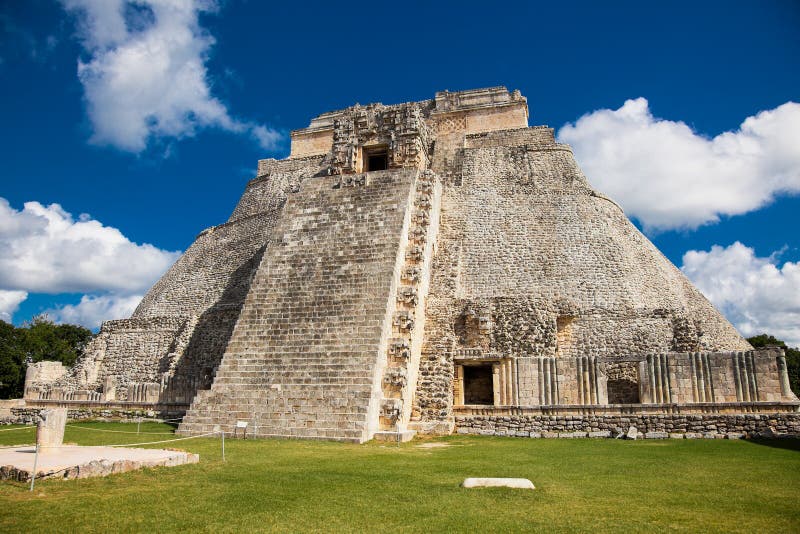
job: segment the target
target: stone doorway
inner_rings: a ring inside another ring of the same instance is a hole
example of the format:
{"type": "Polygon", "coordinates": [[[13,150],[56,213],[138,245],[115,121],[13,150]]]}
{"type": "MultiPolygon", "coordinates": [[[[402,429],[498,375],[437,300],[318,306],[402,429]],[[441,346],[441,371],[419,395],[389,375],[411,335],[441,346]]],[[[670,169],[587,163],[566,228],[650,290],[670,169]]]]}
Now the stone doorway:
{"type": "Polygon", "coordinates": [[[364,172],[378,171],[388,169],[388,146],[378,146],[380,147],[364,148],[364,172]]]}
{"type": "Polygon", "coordinates": [[[608,404],[636,404],[640,403],[638,362],[617,362],[609,363],[607,367],[607,379],[608,404]]]}
{"type": "Polygon", "coordinates": [[[469,405],[494,405],[493,367],[490,363],[481,365],[465,365],[463,368],[463,378],[464,404],[469,405]]]}

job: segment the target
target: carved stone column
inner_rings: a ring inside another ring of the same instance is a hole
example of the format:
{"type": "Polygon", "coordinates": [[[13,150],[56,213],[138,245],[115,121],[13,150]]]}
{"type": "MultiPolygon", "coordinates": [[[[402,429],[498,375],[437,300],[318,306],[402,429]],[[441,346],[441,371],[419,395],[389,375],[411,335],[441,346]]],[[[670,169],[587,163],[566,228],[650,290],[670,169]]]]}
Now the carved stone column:
{"type": "Polygon", "coordinates": [[[36,438],[40,453],[55,452],[58,448],[62,446],[67,416],[67,408],[52,408],[42,410],[39,414],[39,420],[37,428],[36,438]]]}

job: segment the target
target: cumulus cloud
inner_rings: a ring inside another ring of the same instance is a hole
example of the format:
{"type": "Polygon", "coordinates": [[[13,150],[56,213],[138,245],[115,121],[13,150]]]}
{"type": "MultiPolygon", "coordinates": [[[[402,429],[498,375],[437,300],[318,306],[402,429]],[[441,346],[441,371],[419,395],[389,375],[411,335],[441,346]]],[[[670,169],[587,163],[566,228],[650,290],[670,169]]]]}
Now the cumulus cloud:
{"type": "Polygon", "coordinates": [[[572,145],[577,159],[593,185],[619,202],[629,215],[639,220],[648,231],[695,227],[717,221],[720,215],[734,215],[746,213],[769,204],[777,195],[800,193],[800,145],[796,140],[800,125],[800,104],[791,102],[747,118],[736,131],[725,132],[712,138],[703,137],[684,123],[654,117],[645,98],[626,101],[618,110],[602,109],[583,116],[576,123],[563,126],[558,133],[559,140],[572,145]]]}
{"type": "Polygon", "coordinates": [[[95,329],[99,328],[102,322],[107,320],[129,318],[144,296],[140,294],[132,295],[123,295],[109,294],[107,295],[83,295],[79,303],[75,305],[68,305],[47,310],[47,314],[57,322],[61,323],[80,324],[88,328],[95,329]]]}
{"type": "Polygon", "coordinates": [[[0,289],[0,320],[10,323],[12,320],[13,315],[17,310],[19,306],[27,297],[28,293],[24,291],[14,290],[4,290],[0,289]]]}
{"type": "Polygon", "coordinates": [[[715,245],[708,251],[689,250],[683,257],[682,270],[709,299],[747,337],[768,332],[792,346],[800,346],[800,263],[785,262],[780,267],[777,260],[780,252],[767,257],[757,257],[753,249],[738,242],[726,247],[715,245]]]}
{"type": "Polygon", "coordinates": [[[212,95],[206,62],[215,39],[199,25],[198,15],[216,11],[216,5],[213,1],[190,0],[61,0],[68,11],[77,15],[80,35],[88,60],[78,61],[78,76],[84,88],[88,114],[94,130],[93,143],[111,145],[130,152],[142,152],[151,140],[161,138],[180,138],[194,135],[201,128],[212,127],[249,136],[267,150],[274,150],[283,136],[273,129],[231,116],[225,104],[212,95]]]}
{"type": "Polygon", "coordinates": [[[137,244],[130,241],[116,228],[106,226],[84,214],[76,220],[58,204],[45,206],[37,202],[27,202],[21,211],[12,208],[6,199],[0,198],[0,289],[48,293],[109,291],[140,292],[151,285],[179,257],[179,252],[166,251],[149,244],[137,244]]]}
{"type": "Polygon", "coordinates": [[[178,251],[166,251],[149,244],[137,244],[125,237],[118,229],[106,226],[83,213],[76,219],[58,204],[44,205],[38,202],[26,202],[22,210],[15,210],[6,199],[0,198],[0,319],[9,320],[28,293],[60,294],[65,293],[85,293],[80,303],[48,311],[57,321],[76,322],[95,328],[102,320],[129,316],[145,291],[159,278],[180,255],[178,251]]]}

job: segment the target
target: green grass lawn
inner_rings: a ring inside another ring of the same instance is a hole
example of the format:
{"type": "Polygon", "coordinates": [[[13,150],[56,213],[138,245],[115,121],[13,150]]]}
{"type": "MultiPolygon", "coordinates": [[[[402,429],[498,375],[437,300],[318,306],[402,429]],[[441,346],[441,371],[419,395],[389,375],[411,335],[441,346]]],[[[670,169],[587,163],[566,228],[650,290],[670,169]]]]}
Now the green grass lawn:
{"type": "MultiPolygon", "coordinates": [[[[226,440],[226,462],[222,461],[219,439],[204,438],[167,444],[201,454],[200,464],[169,468],[150,469],[98,479],[38,481],[32,495],[22,483],[0,483],[0,532],[231,531],[379,531],[448,532],[461,531],[651,531],[800,532],[800,442],[793,440],[762,442],[707,440],[626,441],[577,439],[557,440],[453,436],[398,446],[374,443],[364,445],[286,440],[226,440]],[[527,477],[535,483],[536,491],[496,488],[467,490],[458,486],[466,476],[527,477]],[[420,443],[446,443],[441,448],[419,448],[420,443]]],[[[69,427],[64,441],[87,445],[152,441],[170,436],[105,433],[69,427]]],[[[29,443],[34,431],[0,432],[0,445],[29,443]]],[[[136,424],[80,423],[89,428],[135,432],[136,424]]],[[[142,432],[171,432],[168,424],[142,423],[142,432]]]]}

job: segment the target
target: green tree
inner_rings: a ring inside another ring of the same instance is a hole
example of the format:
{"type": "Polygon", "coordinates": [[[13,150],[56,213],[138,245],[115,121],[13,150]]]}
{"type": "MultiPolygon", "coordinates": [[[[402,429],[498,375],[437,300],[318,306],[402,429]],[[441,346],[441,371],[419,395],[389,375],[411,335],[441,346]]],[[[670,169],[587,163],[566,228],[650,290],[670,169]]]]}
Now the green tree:
{"type": "Polygon", "coordinates": [[[800,395],[800,350],[797,348],[788,347],[785,342],[765,333],[760,335],[748,338],[747,341],[756,348],[760,348],[768,346],[778,346],[784,349],[786,355],[787,369],[791,388],[796,395],[800,395]]]}
{"type": "Polygon", "coordinates": [[[17,328],[0,320],[0,398],[17,398],[22,396],[25,376],[28,364],[43,361],[58,361],[67,366],[73,365],[93,336],[92,332],[84,327],[66,324],[56,324],[45,315],[35,316],[29,323],[17,328]]]}
{"type": "Polygon", "coordinates": [[[25,354],[19,330],[12,325],[0,320],[0,398],[14,398],[20,396],[17,391],[21,392],[22,384],[24,384],[24,374],[25,354]]]}

